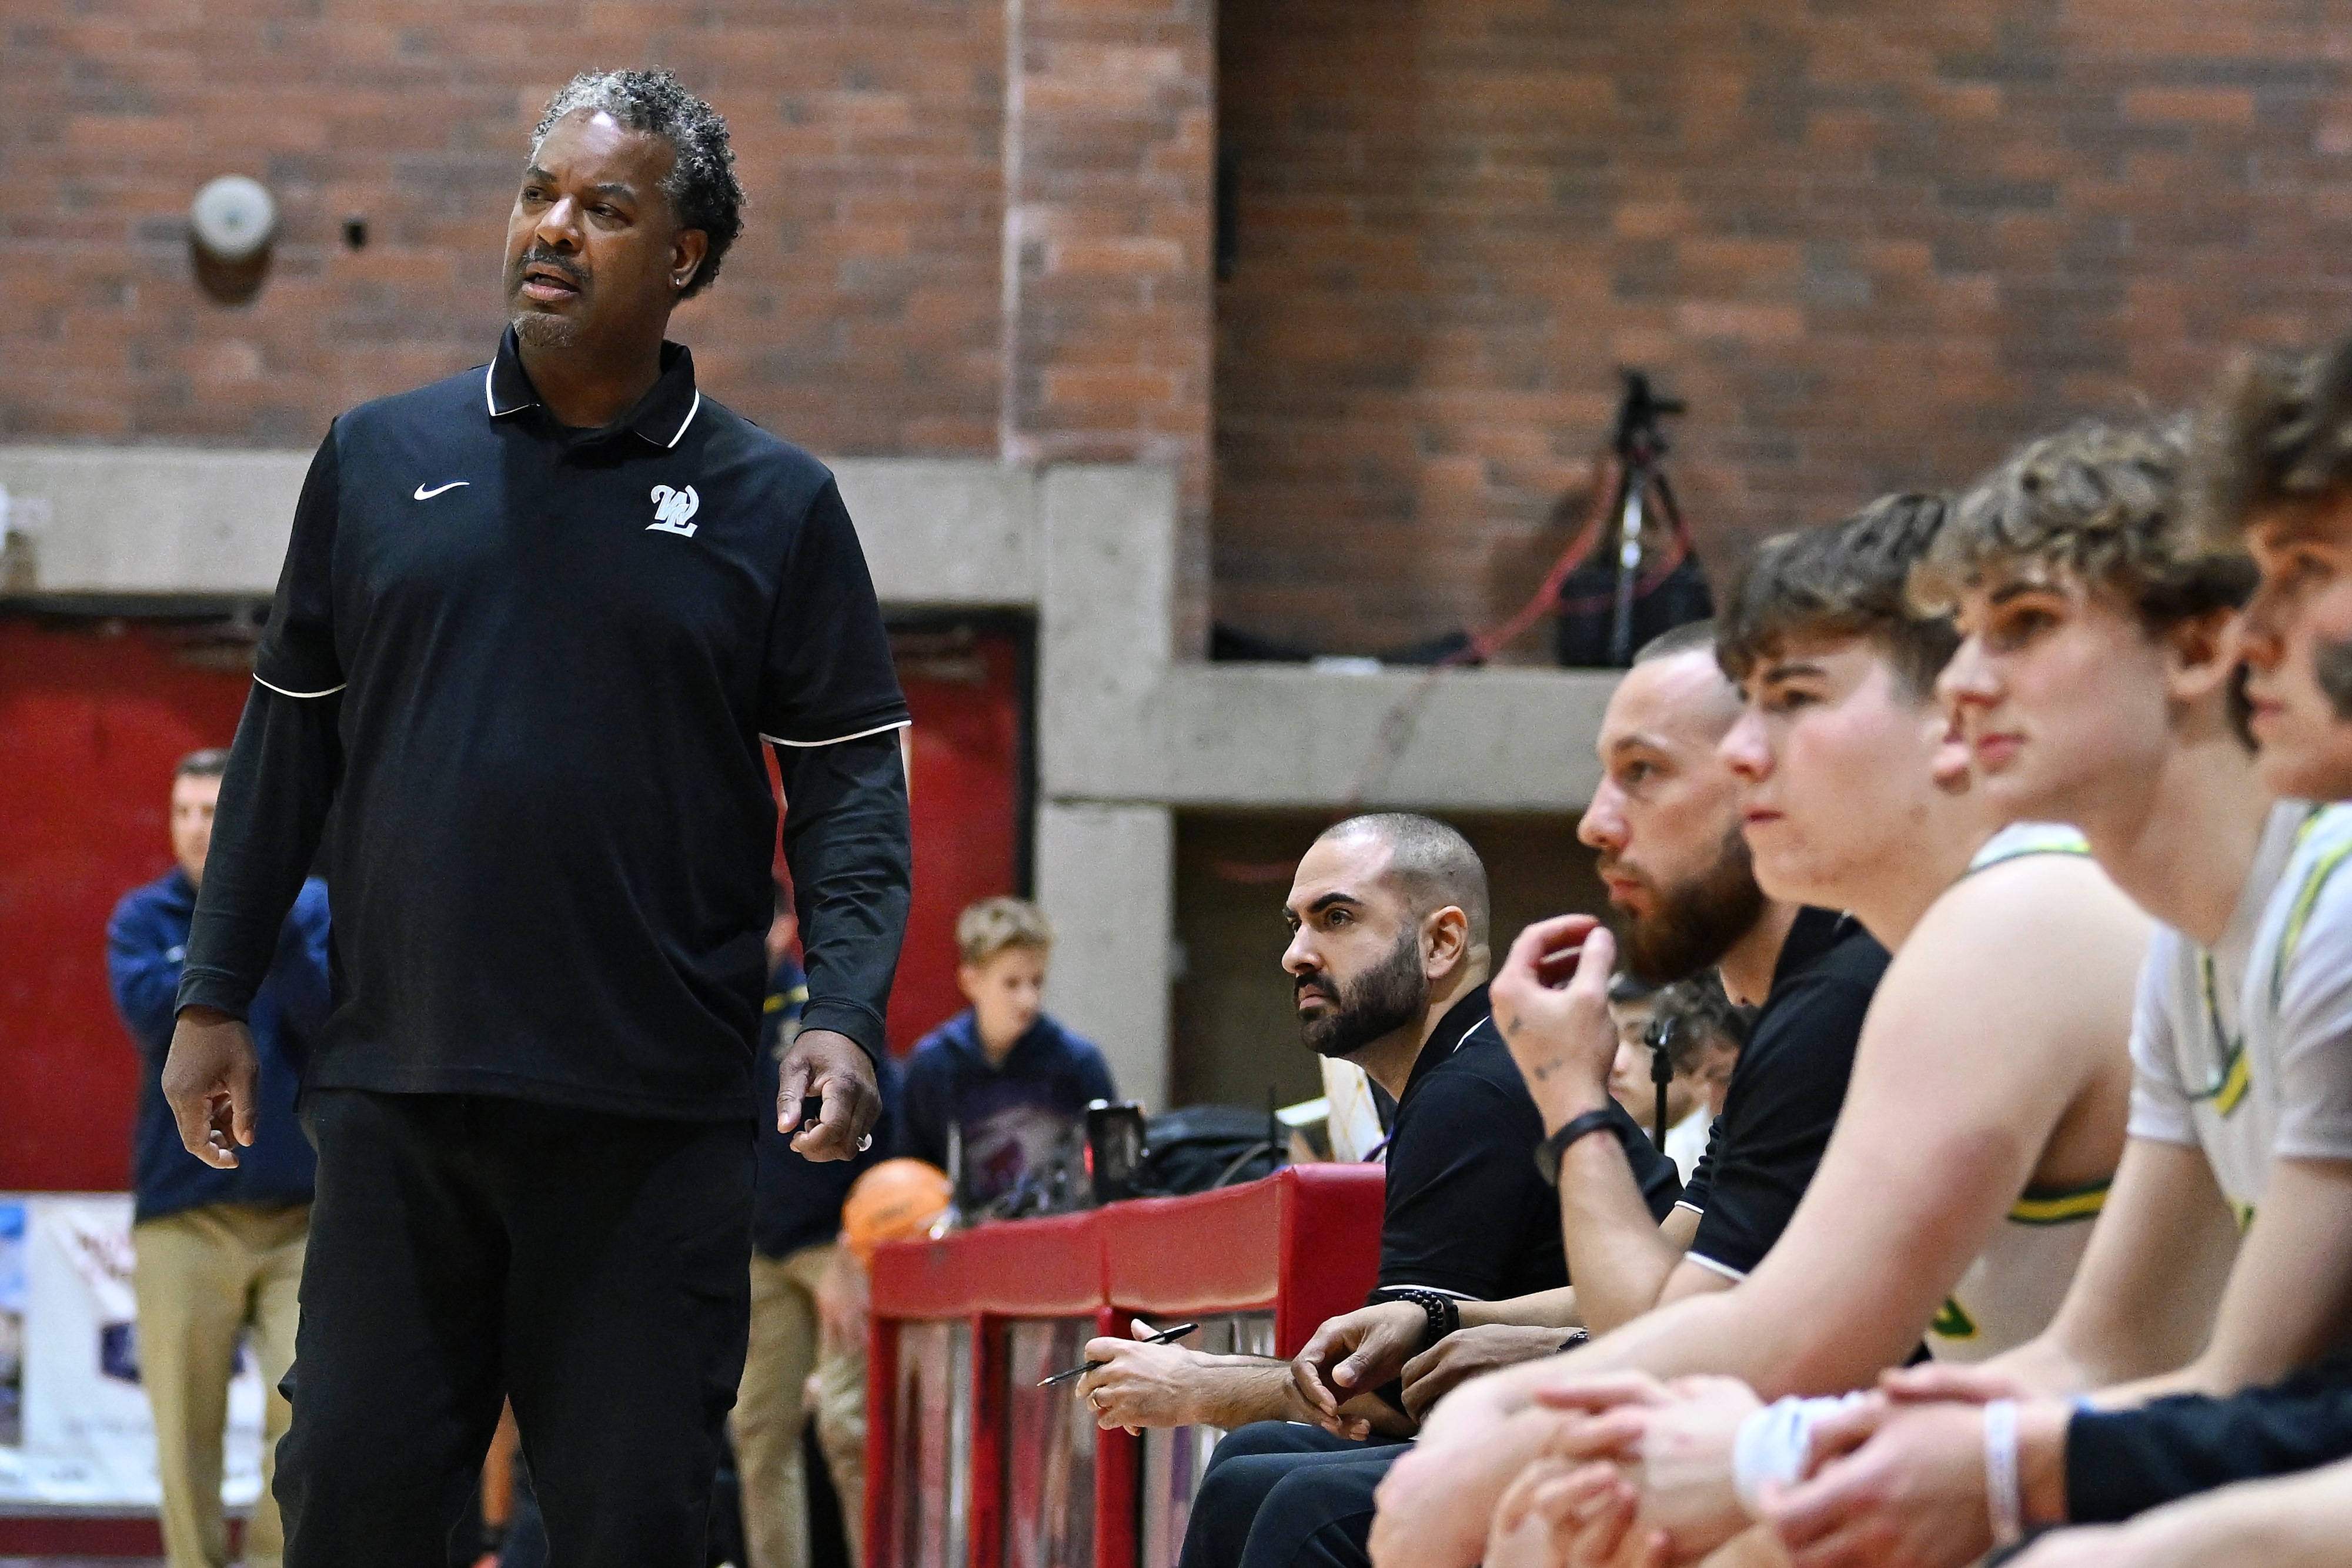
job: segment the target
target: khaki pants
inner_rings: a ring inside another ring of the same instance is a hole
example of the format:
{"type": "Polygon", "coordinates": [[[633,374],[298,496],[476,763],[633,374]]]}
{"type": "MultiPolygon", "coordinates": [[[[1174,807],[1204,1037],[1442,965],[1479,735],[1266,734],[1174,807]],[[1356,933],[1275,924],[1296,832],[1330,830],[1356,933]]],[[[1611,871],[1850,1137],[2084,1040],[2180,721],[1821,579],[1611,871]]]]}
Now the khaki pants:
{"type": "Polygon", "coordinates": [[[245,1536],[245,1561],[254,1568],[277,1568],[284,1552],[278,1511],[271,1491],[278,1442],[289,1427],[291,1407],[277,1389],[293,1360],[309,1207],[216,1205],[190,1209],[133,1226],[140,1374],[152,1410],[162,1493],[162,1532],[171,1568],[224,1568],[229,1561],[221,1494],[227,1393],[238,1335],[247,1329],[266,1389],[261,1495],[251,1511],[245,1536]]]}
{"type": "Polygon", "coordinates": [[[832,1245],[804,1249],[779,1260],[755,1254],[751,1260],[751,1323],[745,1373],[730,1423],[741,1490],[750,1568],[803,1568],[809,1560],[806,1482],[802,1447],[803,1425],[809,1416],[803,1391],[813,1370],[820,1389],[815,1411],[819,1441],[839,1496],[853,1558],[862,1562],[864,1449],[866,1428],[866,1359],[862,1347],[850,1356],[823,1354],[814,1296],[817,1283],[832,1259],[832,1245]]]}

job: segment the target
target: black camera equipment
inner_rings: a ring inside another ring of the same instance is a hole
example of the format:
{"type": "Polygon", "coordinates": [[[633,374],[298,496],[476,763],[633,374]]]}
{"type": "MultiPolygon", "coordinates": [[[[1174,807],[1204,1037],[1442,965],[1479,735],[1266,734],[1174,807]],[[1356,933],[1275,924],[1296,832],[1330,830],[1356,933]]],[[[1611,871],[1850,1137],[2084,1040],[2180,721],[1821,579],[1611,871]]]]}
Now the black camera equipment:
{"type": "Polygon", "coordinates": [[[1654,1020],[1644,1030],[1644,1041],[1651,1051],[1651,1078],[1655,1090],[1654,1142],[1661,1150],[1664,1148],[1669,1130],[1669,1087],[1676,1071],[1670,1052],[1674,1025],[1669,1020],[1654,1020]]]}
{"type": "Polygon", "coordinates": [[[1687,412],[1685,401],[1658,392],[1643,371],[1621,368],[1622,392],[1612,438],[1615,481],[1607,517],[1616,526],[1593,545],[1614,544],[1610,559],[1579,564],[1560,589],[1558,655],[1564,666],[1626,668],[1641,644],[1674,626],[1712,614],[1712,599],[1696,564],[1689,533],[1663,466],[1669,445],[1662,420],[1687,412]],[[1653,517],[1664,522],[1667,541],[1644,571],[1644,536],[1653,517]]]}

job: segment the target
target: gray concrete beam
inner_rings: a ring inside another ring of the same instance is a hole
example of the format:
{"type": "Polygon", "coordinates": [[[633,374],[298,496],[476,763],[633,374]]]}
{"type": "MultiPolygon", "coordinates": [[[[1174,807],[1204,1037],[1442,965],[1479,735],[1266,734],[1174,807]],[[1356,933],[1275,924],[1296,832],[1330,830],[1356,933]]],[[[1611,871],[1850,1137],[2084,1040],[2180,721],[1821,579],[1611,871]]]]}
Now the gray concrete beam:
{"type": "Polygon", "coordinates": [[[32,591],[58,593],[268,595],[274,588],[310,454],[155,447],[58,447],[0,444],[0,486],[11,495],[10,527],[29,536],[32,591]]]}

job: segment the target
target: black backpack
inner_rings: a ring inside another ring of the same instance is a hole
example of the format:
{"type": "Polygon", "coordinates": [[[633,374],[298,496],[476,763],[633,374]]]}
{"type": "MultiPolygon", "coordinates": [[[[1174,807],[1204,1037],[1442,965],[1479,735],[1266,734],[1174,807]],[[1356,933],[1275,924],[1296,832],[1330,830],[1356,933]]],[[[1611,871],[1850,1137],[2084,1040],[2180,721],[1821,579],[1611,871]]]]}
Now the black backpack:
{"type": "Polygon", "coordinates": [[[1137,1179],[1138,1191],[1156,1196],[1174,1196],[1200,1192],[1264,1177],[1286,1162],[1286,1151],[1269,1142],[1269,1117],[1265,1110],[1205,1103],[1183,1108],[1150,1118],[1146,1125],[1147,1150],[1137,1179]]]}

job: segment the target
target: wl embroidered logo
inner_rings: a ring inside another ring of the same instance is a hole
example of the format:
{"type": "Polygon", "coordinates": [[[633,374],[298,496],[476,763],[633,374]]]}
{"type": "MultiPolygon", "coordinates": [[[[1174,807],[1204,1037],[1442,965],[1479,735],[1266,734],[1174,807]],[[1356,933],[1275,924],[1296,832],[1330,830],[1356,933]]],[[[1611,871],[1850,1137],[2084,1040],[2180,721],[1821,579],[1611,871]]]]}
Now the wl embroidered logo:
{"type": "Polygon", "coordinates": [[[667,486],[656,486],[651,492],[651,497],[656,505],[656,520],[648,526],[648,531],[665,531],[683,537],[691,537],[697,530],[691,520],[698,509],[698,496],[691,486],[677,491],[667,486]]]}

